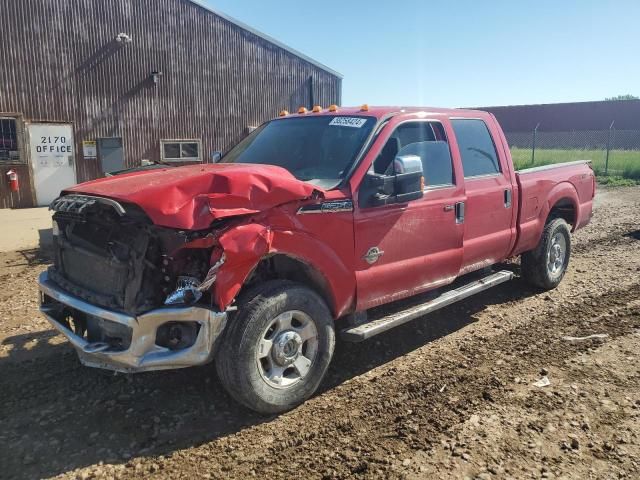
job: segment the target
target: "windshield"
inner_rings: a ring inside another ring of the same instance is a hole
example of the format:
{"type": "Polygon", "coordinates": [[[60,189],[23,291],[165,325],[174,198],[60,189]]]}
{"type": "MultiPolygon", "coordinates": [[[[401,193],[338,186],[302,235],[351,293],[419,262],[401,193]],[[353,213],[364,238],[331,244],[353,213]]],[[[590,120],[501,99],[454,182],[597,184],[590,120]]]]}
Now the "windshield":
{"type": "Polygon", "coordinates": [[[312,117],[299,117],[276,120],[266,123],[244,139],[224,156],[220,163],[249,163],[273,165],[283,167],[300,180],[307,181],[323,188],[333,188],[343,179],[372,129],[376,121],[374,117],[351,116],[333,116],[323,115],[312,117]]]}

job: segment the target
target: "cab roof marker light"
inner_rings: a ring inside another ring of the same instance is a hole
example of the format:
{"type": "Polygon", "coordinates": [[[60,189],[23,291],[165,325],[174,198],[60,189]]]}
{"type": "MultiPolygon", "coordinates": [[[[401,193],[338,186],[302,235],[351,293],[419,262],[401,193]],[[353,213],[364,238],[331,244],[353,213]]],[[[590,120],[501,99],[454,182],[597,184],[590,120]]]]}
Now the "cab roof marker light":
{"type": "Polygon", "coordinates": [[[369,106],[368,104],[364,104],[360,107],[360,111],[369,111],[369,106]]]}
{"type": "Polygon", "coordinates": [[[317,113],[321,112],[322,109],[320,105],[314,105],[312,111],[313,113],[317,113]]]}
{"type": "Polygon", "coordinates": [[[334,104],[333,104],[329,106],[328,109],[329,112],[337,112],[338,108],[338,106],[334,104]]]}
{"type": "Polygon", "coordinates": [[[289,112],[286,110],[282,110],[281,112],[280,110],[279,116],[282,117],[289,115],[289,112]]]}
{"type": "Polygon", "coordinates": [[[307,113],[307,109],[305,107],[301,106],[298,110],[298,114],[305,114],[307,113]]]}

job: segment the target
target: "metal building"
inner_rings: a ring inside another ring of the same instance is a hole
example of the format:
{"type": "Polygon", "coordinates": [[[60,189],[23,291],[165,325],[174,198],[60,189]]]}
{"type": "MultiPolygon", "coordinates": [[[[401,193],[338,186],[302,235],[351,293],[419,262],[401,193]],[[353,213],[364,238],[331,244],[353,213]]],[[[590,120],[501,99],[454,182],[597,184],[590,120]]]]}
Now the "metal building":
{"type": "Polygon", "coordinates": [[[640,100],[634,100],[600,101],[529,105],[521,105],[490,107],[475,107],[494,114],[506,132],[518,132],[531,131],[538,125],[540,130],[549,132],[568,131],[607,130],[614,120],[616,128],[626,130],[640,130],[640,100]]]}
{"type": "Polygon", "coordinates": [[[284,109],[293,110],[301,106],[340,104],[342,75],[279,42],[227,16],[191,0],[4,0],[1,9],[2,52],[0,62],[0,208],[47,205],[63,187],[102,176],[106,172],[141,164],[142,160],[162,160],[170,162],[209,162],[213,151],[225,151],[255,127],[284,109]],[[7,171],[15,170],[19,177],[19,192],[10,191],[7,171]]]}

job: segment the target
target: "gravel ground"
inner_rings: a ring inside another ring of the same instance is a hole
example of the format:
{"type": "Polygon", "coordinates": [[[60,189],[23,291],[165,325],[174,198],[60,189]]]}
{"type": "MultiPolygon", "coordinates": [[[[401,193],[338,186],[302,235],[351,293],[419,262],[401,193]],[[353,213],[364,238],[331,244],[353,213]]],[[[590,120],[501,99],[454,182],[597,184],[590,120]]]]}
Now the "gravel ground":
{"type": "Polygon", "coordinates": [[[546,294],[533,291],[518,279],[361,344],[339,344],[330,373],[320,393],[292,412],[275,417],[260,417],[234,404],[219,385],[212,366],[132,376],[110,374],[80,366],[70,346],[37,314],[35,278],[49,260],[36,251],[0,253],[0,419],[0,478],[58,477],[63,478],[347,478],[640,478],[640,188],[602,190],[592,225],[576,234],[570,270],[559,288],[546,294]],[[607,337],[570,342],[564,336],[582,337],[596,333],[607,337]],[[546,377],[549,386],[534,384],[546,377]]]}

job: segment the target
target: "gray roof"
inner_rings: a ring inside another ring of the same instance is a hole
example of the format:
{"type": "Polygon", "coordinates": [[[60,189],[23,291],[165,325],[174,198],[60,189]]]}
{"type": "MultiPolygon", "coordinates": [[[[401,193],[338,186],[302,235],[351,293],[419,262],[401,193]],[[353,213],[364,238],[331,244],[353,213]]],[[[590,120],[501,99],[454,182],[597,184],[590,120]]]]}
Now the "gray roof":
{"type": "Polygon", "coordinates": [[[313,59],[302,53],[288,46],[268,35],[259,31],[244,23],[218,10],[212,8],[204,3],[204,0],[187,0],[192,3],[251,33],[277,46],[294,55],[319,68],[341,79],[344,78],[342,74],[313,59]]]}

